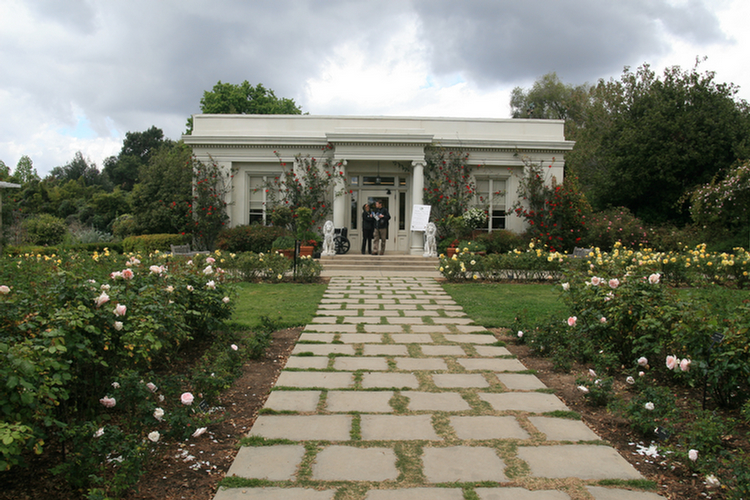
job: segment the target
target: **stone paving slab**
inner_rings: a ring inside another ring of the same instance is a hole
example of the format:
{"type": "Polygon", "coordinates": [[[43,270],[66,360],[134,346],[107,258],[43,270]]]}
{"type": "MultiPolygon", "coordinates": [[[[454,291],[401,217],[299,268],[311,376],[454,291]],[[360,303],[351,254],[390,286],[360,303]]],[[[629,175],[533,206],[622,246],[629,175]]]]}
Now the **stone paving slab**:
{"type": "Polygon", "coordinates": [[[449,333],[450,329],[444,325],[411,325],[410,329],[414,333],[449,333]]]}
{"type": "Polygon", "coordinates": [[[433,381],[437,387],[444,388],[484,388],[490,385],[483,375],[479,374],[432,374],[433,381]]]}
{"type": "Polygon", "coordinates": [[[546,417],[529,417],[529,421],[541,432],[545,434],[548,440],[561,441],[597,441],[601,438],[581,421],[577,420],[565,419],[546,417]]]}
{"type": "Polygon", "coordinates": [[[362,343],[382,343],[382,334],[364,333],[342,333],[340,336],[340,341],[347,344],[362,343]]]}
{"type": "Polygon", "coordinates": [[[265,479],[275,481],[282,481],[293,480],[297,469],[305,453],[305,448],[301,445],[276,445],[278,446],[241,447],[227,474],[227,477],[236,476],[251,479],[265,479]]]}
{"type": "Polygon", "coordinates": [[[475,325],[456,325],[455,328],[460,332],[468,334],[470,333],[485,332],[487,331],[484,327],[475,325]]]}
{"type": "Polygon", "coordinates": [[[544,383],[534,375],[528,374],[502,373],[496,373],[495,375],[505,387],[510,390],[525,391],[531,391],[544,388],[546,387],[544,383]]]}
{"type": "Polygon", "coordinates": [[[263,407],[279,411],[315,412],[317,408],[321,393],[321,391],[272,391],[263,407]]]}
{"type": "Polygon", "coordinates": [[[425,370],[432,371],[447,370],[448,368],[446,363],[443,359],[437,358],[395,358],[397,369],[407,371],[416,371],[425,370]]]}
{"type": "Polygon", "coordinates": [[[588,445],[558,445],[560,446],[518,447],[517,452],[520,459],[525,461],[529,465],[532,477],[560,478],[575,477],[586,480],[615,479],[643,479],[640,473],[612,448],[608,446],[588,445]]]}
{"type": "MultiPolygon", "coordinates": [[[[418,317],[406,317],[396,316],[394,317],[388,317],[386,318],[389,324],[400,325],[421,325],[426,324],[418,317]]],[[[438,317],[433,319],[439,319],[438,317]]]]}
{"type": "Polygon", "coordinates": [[[385,345],[365,344],[363,354],[366,356],[404,356],[408,355],[408,347],[405,345],[399,345],[389,344],[385,345]]]}
{"type": "Polygon", "coordinates": [[[339,354],[354,355],[355,351],[353,345],[329,344],[297,344],[292,351],[292,355],[297,355],[306,352],[310,352],[316,355],[326,356],[329,354],[339,354]]]}
{"type": "MultiPolygon", "coordinates": [[[[313,318],[312,317],[311,323],[316,324],[314,325],[323,324],[336,324],[337,320],[337,316],[317,316],[313,318]]],[[[313,328],[315,327],[310,327],[313,328]]]]}
{"type": "Polygon", "coordinates": [[[372,333],[399,333],[404,331],[401,325],[393,325],[371,324],[364,324],[365,332],[372,333]]]}
{"type": "Polygon", "coordinates": [[[499,372],[508,371],[524,371],[528,369],[517,359],[493,358],[467,358],[465,359],[457,359],[457,362],[467,370],[471,371],[488,370],[499,372]]]}
{"type": "Polygon", "coordinates": [[[491,344],[497,342],[497,340],[494,335],[488,334],[472,334],[466,333],[464,334],[448,334],[444,335],[445,339],[450,342],[462,343],[481,344],[491,344]]]}
{"type": "Polygon", "coordinates": [[[409,399],[408,409],[412,411],[421,411],[425,410],[440,411],[464,411],[472,408],[467,401],[463,399],[459,393],[437,393],[410,391],[406,391],[401,394],[409,399]]]}
{"type": "Polygon", "coordinates": [[[425,448],[423,452],[423,469],[426,480],[432,483],[483,481],[493,481],[504,482],[509,481],[504,473],[505,465],[492,448],[482,447],[456,446],[441,448],[425,448]]]}
{"type": "Polygon", "coordinates": [[[541,413],[555,411],[570,411],[563,402],[553,394],[530,392],[526,393],[518,392],[509,392],[507,393],[480,393],[479,397],[490,404],[495,411],[504,411],[508,410],[525,411],[533,413],[541,413]]]}
{"type": "Polygon", "coordinates": [[[299,338],[299,341],[303,342],[306,341],[322,342],[329,343],[334,340],[335,334],[331,333],[302,333],[299,338]]]}
{"type": "Polygon", "coordinates": [[[354,378],[353,373],[347,372],[320,372],[298,371],[283,371],[280,375],[276,384],[277,387],[312,388],[324,388],[329,389],[353,387],[354,383],[354,378]]]}
{"type": "Polygon", "coordinates": [[[406,373],[363,373],[362,386],[364,388],[401,388],[405,387],[415,389],[419,387],[419,383],[418,380],[414,374],[406,373]]]}
{"type": "Polygon", "coordinates": [[[474,347],[477,352],[480,356],[490,357],[503,356],[510,356],[511,352],[507,348],[503,347],[496,346],[476,345],[474,347]]]}
{"type": "Polygon", "coordinates": [[[433,323],[436,324],[462,325],[467,325],[474,322],[471,318],[465,317],[437,317],[432,319],[433,323]]]}
{"type": "Polygon", "coordinates": [[[463,490],[456,488],[436,488],[422,487],[420,488],[411,488],[387,490],[370,490],[365,497],[365,500],[464,500],[463,490]]]}
{"type": "Polygon", "coordinates": [[[596,486],[587,486],[589,493],[593,496],[595,500],[663,500],[664,497],[651,492],[634,491],[608,488],[596,486]]]}
{"type": "Polygon", "coordinates": [[[391,335],[392,340],[396,343],[404,344],[415,343],[432,343],[433,341],[431,335],[422,333],[395,333],[391,335]]]}
{"type": "Polygon", "coordinates": [[[423,353],[428,356],[466,356],[466,353],[461,346],[451,345],[422,345],[421,349],[423,353]]]}
{"type": "Polygon", "coordinates": [[[357,333],[357,328],[356,324],[347,324],[329,325],[317,324],[315,325],[307,325],[305,328],[305,332],[311,332],[326,333],[330,332],[337,333],[357,333]]]}
{"type": "Polygon", "coordinates": [[[343,481],[378,481],[395,480],[399,474],[396,464],[396,454],[391,448],[357,448],[345,446],[329,446],[317,454],[316,461],[312,467],[312,478],[316,480],[343,481]]]}
{"type": "Polygon", "coordinates": [[[278,488],[274,487],[264,488],[251,488],[220,488],[213,500],[333,500],[336,490],[318,490],[302,488],[278,488]]]}
{"type": "Polygon", "coordinates": [[[570,500],[570,496],[563,492],[555,490],[540,490],[532,491],[517,487],[510,487],[508,488],[476,488],[475,491],[480,500],[570,500]]]}
{"type": "Polygon", "coordinates": [[[287,361],[285,368],[308,369],[324,369],[328,367],[329,359],[327,356],[291,356],[287,361]]]}
{"type": "Polygon", "coordinates": [[[361,435],[363,440],[438,440],[442,439],[436,433],[432,425],[432,416],[428,414],[423,415],[410,416],[394,415],[362,415],[360,424],[361,430],[361,435]]]}
{"type": "Polygon", "coordinates": [[[504,439],[529,439],[530,435],[522,428],[516,418],[511,416],[451,416],[450,421],[451,425],[459,438],[463,440],[504,439]]]}
{"type": "Polygon", "coordinates": [[[356,324],[373,325],[377,325],[381,324],[381,318],[372,316],[345,316],[343,319],[343,324],[358,325],[356,324]]]}
{"type": "Polygon", "coordinates": [[[329,391],[327,395],[326,404],[326,409],[331,412],[349,412],[353,411],[375,413],[392,413],[393,409],[389,403],[394,394],[392,391],[329,391]]]}
{"type": "Polygon", "coordinates": [[[334,362],[334,369],[339,370],[357,371],[357,370],[380,371],[384,371],[388,370],[388,364],[386,359],[381,357],[337,357],[334,362]]]}
{"type": "Polygon", "coordinates": [[[287,439],[295,441],[317,440],[332,441],[346,441],[350,439],[352,416],[348,415],[259,415],[248,436],[260,436],[270,439],[287,439]]]}

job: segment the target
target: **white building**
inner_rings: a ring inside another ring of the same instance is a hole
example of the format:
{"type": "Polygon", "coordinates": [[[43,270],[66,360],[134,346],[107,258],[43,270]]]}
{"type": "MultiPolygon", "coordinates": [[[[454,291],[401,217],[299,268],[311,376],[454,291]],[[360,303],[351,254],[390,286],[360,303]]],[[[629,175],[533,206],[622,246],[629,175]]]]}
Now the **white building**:
{"type": "Polygon", "coordinates": [[[488,230],[505,228],[518,232],[524,231],[523,221],[505,210],[515,203],[518,181],[523,171],[523,157],[552,164],[551,175],[562,183],[565,153],[572,149],[574,143],[563,138],[564,121],[558,120],[330,116],[292,115],[218,115],[194,114],[192,135],[183,136],[184,142],[192,147],[197,158],[205,162],[211,158],[224,168],[232,168],[235,172],[229,206],[230,224],[234,226],[265,220],[266,196],[263,183],[281,172],[280,161],[293,162],[296,155],[319,157],[324,146],[331,145],[335,160],[341,160],[351,195],[337,196],[333,203],[333,221],[336,228],[347,227],[352,248],[359,248],[361,208],[364,203],[380,199],[388,207],[392,217],[387,248],[389,252],[422,254],[422,232],[410,231],[412,206],[423,204],[425,149],[432,146],[469,153],[469,164],[478,166],[473,171],[478,191],[490,199],[489,213],[488,230]],[[410,172],[405,171],[399,164],[413,166],[410,172]],[[487,196],[502,190],[505,196],[487,196]]]}

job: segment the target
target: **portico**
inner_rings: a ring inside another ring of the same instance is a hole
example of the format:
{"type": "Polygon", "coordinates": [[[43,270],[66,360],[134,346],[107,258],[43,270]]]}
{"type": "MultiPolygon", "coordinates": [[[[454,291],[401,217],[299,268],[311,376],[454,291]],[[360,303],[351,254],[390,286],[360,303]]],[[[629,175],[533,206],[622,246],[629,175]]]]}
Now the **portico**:
{"type": "Polygon", "coordinates": [[[387,248],[389,252],[422,254],[422,232],[410,230],[412,207],[423,203],[425,156],[426,147],[436,146],[469,154],[469,163],[477,166],[473,173],[479,194],[501,193],[482,206],[490,215],[487,230],[507,229],[519,232],[523,230],[523,220],[506,211],[515,201],[518,180],[523,172],[522,157],[527,156],[534,161],[550,162],[553,175],[561,182],[563,177],[564,154],[572,148],[573,142],[563,140],[563,121],[551,120],[332,116],[287,115],[194,115],[193,133],[182,137],[199,160],[207,161],[211,158],[224,168],[235,171],[228,209],[232,226],[266,221],[265,182],[282,171],[279,161],[292,162],[296,155],[320,156],[324,147],[331,146],[335,160],[341,161],[344,181],[336,189],[344,194],[333,198],[333,221],[336,228],[347,227],[353,248],[358,248],[360,240],[360,216],[363,204],[381,199],[392,215],[387,248]]]}

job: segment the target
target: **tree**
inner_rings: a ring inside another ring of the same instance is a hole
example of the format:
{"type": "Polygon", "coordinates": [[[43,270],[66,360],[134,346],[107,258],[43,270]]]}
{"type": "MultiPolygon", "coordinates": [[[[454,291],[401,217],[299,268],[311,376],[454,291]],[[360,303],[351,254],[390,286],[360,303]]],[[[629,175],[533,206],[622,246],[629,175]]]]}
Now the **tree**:
{"type": "Polygon", "coordinates": [[[1,159],[0,162],[0,181],[6,181],[10,176],[10,167],[8,167],[1,159]]]}
{"type": "Polygon", "coordinates": [[[90,160],[85,159],[80,151],[77,151],[73,159],[63,166],[54,167],[49,176],[49,180],[55,180],[61,183],[69,181],[80,181],[83,185],[88,186],[96,185],[101,186],[105,186],[108,184],[106,178],[102,176],[95,163],[90,160]]]}
{"type": "Polygon", "coordinates": [[[24,184],[34,180],[38,180],[40,179],[35,168],[33,167],[33,163],[29,156],[25,155],[19,159],[15,170],[13,176],[19,183],[24,184]]]}
{"type": "Polygon", "coordinates": [[[625,206],[646,222],[659,223],[668,222],[683,223],[688,221],[688,214],[680,200],[697,185],[708,183],[717,173],[724,171],[739,158],[747,158],[750,151],[750,112],[746,102],[734,99],[738,89],[731,84],[715,83],[713,72],[699,73],[696,67],[689,71],[683,71],[678,67],[667,68],[659,79],[647,64],[632,72],[627,67],[619,80],[601,81],[592,89],[590,102],[585,110],[584,125],[578,130],[576,148],[566,157],[569,169],[579,175],[582,186],[594,208],[601,210],[608,207],[625,206]]]}
{"type": "Polygon", "coordinates": [[[163,130],[153,126],[144,132],[127,132],[120,152],[117,157],[110,157],[105,160],[103,171],[114,185],[126,191],[131,191],[138,180],[138,173],[141,166],[146,165],[159,148],[172,143],[172,141],[164,138],[163,130]]]}
{"type": "Polygon", "coordinates": [[[713,229],[727,229],[735,233],[741,230],[746,231],[750,224],[750,159],[735,165],[726,172],[719,175],[708,183],[700,186],[690,193],[690,213],[695,223],[706,226],[713,226],[713,229]]]}
{"type": "Polygon", "coordinates": [[[191,162],[191,149],[182,142],[177,142],[170,146],[164,147],[155,152],[147,164],[141,166],[138,176],[141,180],[133,187],[131,204],[135,220],[136,233],[144,234],[170,233],[176,231],[176,225],[186,218],[191,198],[192,173],[191,162]]]}
{"type": "Polygon", "coordinates": [[[565,137],[570,140],[574,140],[577,129],[581,126],[584,118],[584,111],[588,102],[590,87],[587,83],[577,86],[562,83],[554,71],[543,76],[533,84],[532,88],[527,91],[519,87],[514,88],[511,94],[510,104],[513,118],[556,119],[565,120],[565,137]]]}
{"type": "MultiPolygon", "coordinates": [[[[200,103],[201,113],[210,114],[302,114],[300,107],[290,98],[277,98],[273,90],[267,89],[260,83],[254,87],[246,80],[242,84],[236,85],[219,81],[211,91],[205,91],[200,103]]],[[[191,134],[193,126],[192,116],[187,121],[187,133],[191,134]]]]}

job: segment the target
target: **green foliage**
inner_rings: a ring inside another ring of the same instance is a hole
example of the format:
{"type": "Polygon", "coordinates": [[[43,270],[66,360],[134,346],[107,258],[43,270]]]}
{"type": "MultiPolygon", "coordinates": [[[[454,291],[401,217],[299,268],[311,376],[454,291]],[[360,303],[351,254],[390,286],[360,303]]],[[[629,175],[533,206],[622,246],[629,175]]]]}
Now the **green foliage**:
{"type": "Polygon", "coordinates": [[[67,226],[64,220],[48,214],[41,214],[30,217],[23,221],[22,225],[26,232],[29,242],[36,245],[54,245],[62,242],[64,236],[67,231],[67,226]]]}
{"type": "Polygon", "coordinates": [[[263,253],[246,252],[238,254],[234,259],[226,264],[227,269],[237,271],[239,277],[245,281],[252,281],[261,280],[275,282],[282,281],[285,274],[292,266],[292,261],[285,256],[274,251],[263,253]]]}
{"type": "Polygon", "coordinates": [[[272,242],[271,249],[276,250],[293,249],[295,246],[295,237],[287,235],[282,235],[277,238],[272,242]]]}
{"type": "Polygon", "coordinates": [[[575,246],[580,246],[586,234],[586,217],[591,210],[585,197],[579,190],[575,178],[566,177],[563,184],[558,184],[555,178],[548,179],[547,170],[552,168],[550,164],[546,170],[542,162],[536,164],[524,157],[524,175],[519,181],[517,193],[518,201],[510,208],[530,225],[528,232],[537,240],[546,245],[553,251],[571,251],[575,246]]]}
{"type": "Polygon", "coordinates": [[[750,226],[750,161],[746,160],[733,166],[726,171],[716,175],[710,182],[695,189],[690,195],[690,211],[693,221],[702,225],[717,225],[731,229],[750,226]]]}
{"type": "MultiPolygon", "coordinates": [[[[20,463],[22,454],[29,445],[34,443],[33,439],[34,435],[31,428],[25,425],[17,424],[12,424],[4,421],[0,421],[0,471],[4,471],[9,470],[20,463]]],[[[34,446],[35,451],[39,454],[42,452],[42,447],[43,441],[39,439],[34,446]]]]}
{"type": "Polygon", "coordinates": [[[676,402],[674,396],[668,388],[664,387],[648,385],[636,394],[625,406],[624,411],[628,418],[632,427],[641,434],[649,437],[654,436],[655,430],[658,427],[671,434],[676,416],[676,402]]]}
{"type": "Polygon", "coordinates": [[[686,223],[688,218],[680,199],[697,184],[707,184],[718,173],[724,171],[738,159],[748,157],[747,137],[750,132],[750,114],[746,102],[736,99],[737,88],[731,84],[716,83],[714,72],[701,73],[695,68],[684,71],[677,67],[666,68],[661,78],[657,76],[647,64],[632,72],[627,67],[619,80],[601,81],[592,89],[584,126],[577,131],[575,148],[567,157],[568,167],[579,176],[587,196],[596,209],[623,205],[647,223],[665,222],[686,223]]]}
{"type": "MultiPolygon", "coordinates": [[[[425,156],[423,203],[431,206],[430,219],[437,225],[439,238],[451,237],[456,238],[462,237],[465,231],[462,215],[476,203],[476,185],[472,175],[473,167],[468,164],[469,154],[458,151],[449,151],[443,148],[432,147],[426,149],[425,156]],[[455,224],[459,224],[458,234],[455,224]]],[[[490,200],[478,200],[483,204],[487,204],[490,200]]]]}
{"type": "Polygon", "coordinates": [[[618,241],[625,248],[637,248],[648,243],[648,234],[640,220],[633,216],[629,209],[624,207],[618,207],[591,214],[587,219],[587,235],[580,246],[589,248],[596,247],[606,250],[611,250],[618,241]]]}
{"type": "Polygon", "coordinates": [[[505,230],[496,230],[494,231],[480,234],[475,240],[485,246],[488,253],[506,253],[521,247],[523,243],[521,237],[517,234],[511,231],[505,230]]]}
{"type": "Polygon", "coordinates": [[[270,251],[273,243],[277,238],[284,234],[284,227],[266,226],[259,224],[237,226],[223,229],[217,238],[217,248],[225,251],[234,252],[253,252],[257,253],[270,251]]]}
{"type": "Polygon", "coordinates": [[[158,252],[170,253],[171,249],[171,245],[184,245],[186,241],[186,236],[178,234],[150,234],[139,236],[132,236],[123,240],[123,248],[124,252],[129,253],[133,252],[147,254],[158,252]]]}
{"type": "Polygon", "coordinates": [[[584,395],[584,398],[589,405],[599,407],[608,405],[612,400],[614,396],[613,386],[614,378],[610,376],[604,376],[598,377],[595,372],[588,377],[580,377],[576,379],[576,383],[584,395]]]}

